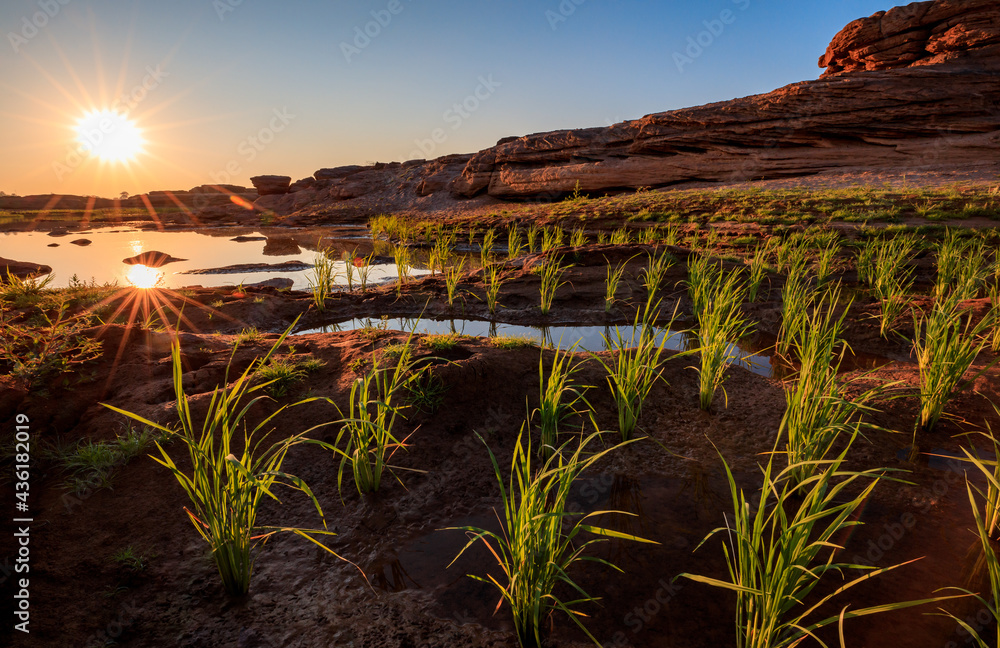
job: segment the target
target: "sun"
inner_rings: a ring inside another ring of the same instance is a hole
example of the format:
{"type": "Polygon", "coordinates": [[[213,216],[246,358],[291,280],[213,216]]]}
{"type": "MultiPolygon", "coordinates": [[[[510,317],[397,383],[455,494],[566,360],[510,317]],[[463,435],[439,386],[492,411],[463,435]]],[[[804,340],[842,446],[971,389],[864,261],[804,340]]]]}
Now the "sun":
{"type": "Polygon", "coordinates": [[[77,122],[76,131],[78,141],[86,151],[104,161],[117,162],[128,162],[141,152],[144,142],[141,131],[137,125],[124,114],[110,109],[92,111],[86,114],[77,122]]]}

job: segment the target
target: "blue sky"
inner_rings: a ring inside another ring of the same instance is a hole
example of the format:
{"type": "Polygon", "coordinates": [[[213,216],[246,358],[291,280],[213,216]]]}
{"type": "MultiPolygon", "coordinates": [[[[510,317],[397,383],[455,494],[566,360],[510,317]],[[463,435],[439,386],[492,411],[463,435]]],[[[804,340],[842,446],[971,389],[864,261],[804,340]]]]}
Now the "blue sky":
{"type": "Polygon", "coordinates": [[[24,194],[56,192],[105,195],[154,189],[181,189],[218,180],[248,185],[250,176],[269,172],[301,178],[322,167],[477,151],[502,137],[566,128],[599,126],[652,113],[758,93],[820,75],[817,60],[834,34],[852,20],[891,7],[880,1],[705,0],[700,2],[620,0],[497,0],[489,2],[446,0],[346,0],[339,2],[236,0],[6,0],[0,8],[0,78],[4,99],[0,107],[0,137],[8,153],[0,162],[0,190],[24,194]],[[73,127],[83,113],[116,105],[145,130],[145,149],[128,166],[80,157],[73,127]]]}

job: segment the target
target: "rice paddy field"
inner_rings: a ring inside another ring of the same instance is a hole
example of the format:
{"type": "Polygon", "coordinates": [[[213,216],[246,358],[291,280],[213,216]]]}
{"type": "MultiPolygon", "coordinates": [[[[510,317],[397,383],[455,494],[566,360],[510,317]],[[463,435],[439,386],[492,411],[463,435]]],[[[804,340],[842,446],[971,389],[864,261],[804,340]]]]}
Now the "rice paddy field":
{"type": "MultiPolygon", "coordinates": [[[[1000,195],[991,187],[642,191],[635,194],[483,208],[471,215],[370,214],[342,224],[326,213],[294,228],[270,217],[266,226],[296,241],[295,258],[304,265],[291,288],[156,280],[143,287],[111,267],[109,279],[7,278],[0,286],[0,410],[4,500],[18,502],[14,466],[30,463],[32,640],[48,646],[473,646],[736,647],[845,646],[955,647],[997,645],[1000,519],[1000,362],[1000,195]],[[21,417],[30,422],[30,443],[14,436],[21,417]]],[[[0,225],[11,233],[67,227],[67,215],[3,214],[0,225]]],[[[0,544],[3,601],[15,600],[17,546],[8,535],[0,544]]],[[[129,225],[139,240],[145,224],[98,213],[73,231],[129,225]]],[[[169,231],[159,231],[157,249],[176,255],[169,231]]]]}

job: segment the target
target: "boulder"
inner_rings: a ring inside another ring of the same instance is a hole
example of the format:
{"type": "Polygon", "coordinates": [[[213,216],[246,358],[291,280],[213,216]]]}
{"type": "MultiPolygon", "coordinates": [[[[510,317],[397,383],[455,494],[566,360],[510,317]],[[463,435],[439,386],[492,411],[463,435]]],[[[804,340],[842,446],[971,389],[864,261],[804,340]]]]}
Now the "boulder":
{"type": "Polygon", "coordinates": [[[291,177],[287,176],[267,175],[251,177],[251,181],[260,196],[271,195],[280,195],[288,193],[291,181],[291,177]]]}
{"type": "Polygon", "coordinates": [[[160,267],[167,264],[176,262],[185,261],[186,259],[175,258],[168,254],[158,251],[147,251],[138,255],[124,259],[122,262],[128,265],[143,265],[149,267],[160,267]]]}
{"type": "Polygon", "coordinates": [[[0,282],[5,281],[10,276],[17,277],[22,279],[35,276],[48,274],[52,272],[52,268],[50,266],[29,262],[17,261],[0,257],[0,282]]]}
{"type": "Polygon", "coordinates": [[[92,244],[91,240],[84,238],[73,240],[69,243],[79,246],[83,247],[88,246],[92,244]]]}

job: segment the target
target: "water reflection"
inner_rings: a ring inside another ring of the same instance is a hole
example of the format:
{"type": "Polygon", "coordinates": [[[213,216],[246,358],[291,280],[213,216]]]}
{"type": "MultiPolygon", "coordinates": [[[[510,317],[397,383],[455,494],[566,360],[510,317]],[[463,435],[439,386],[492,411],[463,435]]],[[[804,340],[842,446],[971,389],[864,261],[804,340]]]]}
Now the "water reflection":
{"type": "Polygon", "coordinates": [[[133,265],[126,271],[125,278],[128,283],[136,288],[147,289],[153,288],[161,285],[164,281],[165,274],[163,271],[143,265],[133,265]]]}

